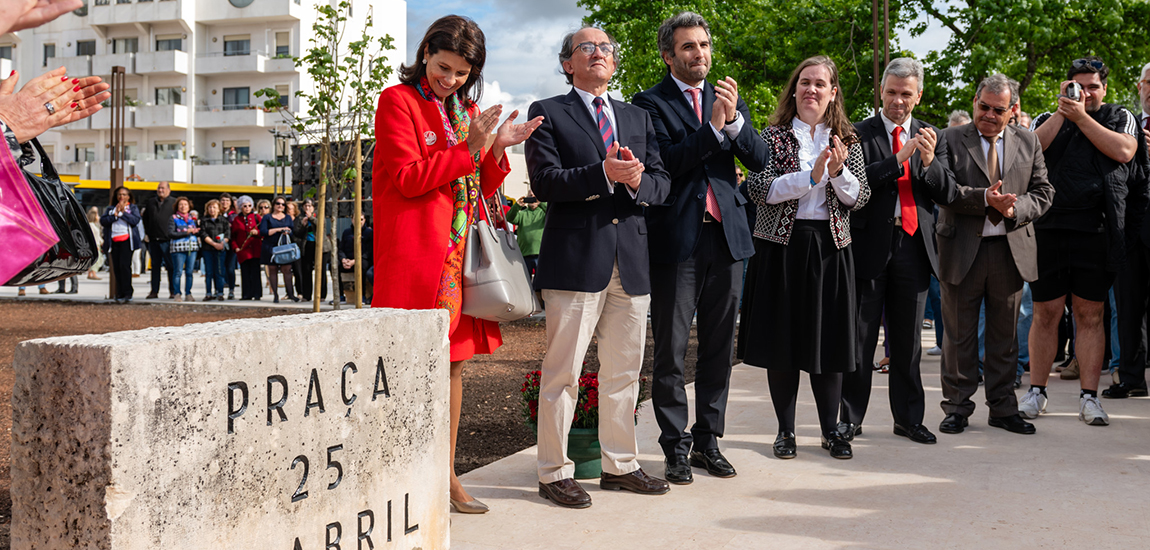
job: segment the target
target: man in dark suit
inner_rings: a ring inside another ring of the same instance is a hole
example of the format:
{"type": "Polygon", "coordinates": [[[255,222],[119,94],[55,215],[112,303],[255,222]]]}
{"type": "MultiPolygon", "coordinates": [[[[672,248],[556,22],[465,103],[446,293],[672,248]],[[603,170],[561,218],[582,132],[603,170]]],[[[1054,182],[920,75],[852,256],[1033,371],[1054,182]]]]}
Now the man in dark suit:
{"type": "Polygon", "coordinates": [[[933,444],[937,439],[923,424],[925,396],[920,373],[922,323],[932,273],[939,272],[933,225],[934,204],[948,204],[957,194],[952,175],[948,175],[946,142],[938,142],[936,128],[911,116],[922,95],[924,74],[921,63],[911,58],[897,58],[888,63],[881,81],[882,112],[855,125],[864,150],[867,180],[872,190],[871,200],[851,217],[852,246],[859,308],[859,365],[853,373],[844,374],[839,432],[848,440],[860,435],[871,392],[872,370],[870,363],[877,346],[879,329],[885,312],[890,358],[889,399],[894,421],[894,433],[918,443],[933,444]]]}
{"type": "Polygon", "coordinates": [[[661,432],[659,441],[666,458],[666,480],[686,485],[693,481],[691,466],[702,468],[723,479],[737,474],[717,447],[722,436],[732,363],[735,321],[742,284],[743,261],[755,252],[745,213],[745,197],[738,192],[734,158],[738,157],[749,170],[762,171],[770,154],[750,122],[748,108],[739,97],[734,79],[719,80],[717,87],[705,81],[711,65],[711,39],[707,22],[697,13],[682,12],[665,20],[658,31],[658,45],[669,71],[661,83],[635,96],[633,102],[650,113],[662,158],[671,178],[671,191],[665,203],[647,208],[652,289],[651,318],[655,346],[652,401],[661,432]],[[692,322],[697,312],[698,345],[695,382],[695,423],[687,433],[688,405],[685,389],[684,363],[692,322]]]}
{"type": "Polygon", "coordinates": [[[1142,131],[1134,161],[1133,178],[1137,178],[1130,187],[1131,194],[1127,198],[1126,240],[1127,244],[1127,264],[1118,274],[1114,287],[1118,313],[1118,331],[1121,354],[1117,382],[1101,392],[1104,398],[1117,399],[1148,395],[1146,377],[1148,340],[1147,335],[1147,312],[1150,308],[1150,222],[1147,218],[1147,185],[1150,181],[1150,156],[1146,147],[1150,141],[1150,62],[1143,67],[1137,86],[1141,109],[1137,122],[1142,131]],[[1134,191],[1140,190],[1141,196],[1134,191]]]}
{"type": "Polygon", "coordinates": [[[533,193],[549,205],[542,237],[534,285],[547,305],[547,351],[542,367],[538,428],[538,471],[540,495],[562,506],[580,508],[591,506],[590,496],[573,480],[574,464],[566,455],[567,437],[574,413],[582,362],[592,336],[597,337],[599,354],[599,435],[603,452],[601,488],[608,490],[626,489],[641,494],[664,494],[670,489],[666,481],[649,476],[638,466],[634,417],[650,296],[647,235],[643,207],[665,201],[670,182],[660,160],[658,142],[646,111],[608,97],[607,89],[618,60],[618,46],[603,30],[587,27],[564,37],[559,59],[573,89],[569,94],[535,102],[529,109],[530,118],[543,117],[543,123],[525,144],[525,155],[533,193]]]}
{"type": "Polygon", "coordinates": [[[986,302],[985,389],[989,411],[989,425],[1016,433],[1033,434],[1036,428],[1021,418],[1013,385],[1018,351],[1017,322],[1023,282],[1037,280],[1036,247],[1031,222],[1047,212],[1055,192],[1048,180],[1042,148],[1035,134],[1008,124],[1018,111],[1019,83],[999,73],[983,80],[976,89],[972,124],[950,128],[941,133],[939,146],[949,150],[947,164],[959,188],[955,200],[941,208],[936,229],[943,317],[945,326],[942,361],[943,410],[947,415],[938,427],[942,433],[962,433],[976,405],[970,399],[977,390],[979,364],[977,334],[980,304],[986,302]]]}

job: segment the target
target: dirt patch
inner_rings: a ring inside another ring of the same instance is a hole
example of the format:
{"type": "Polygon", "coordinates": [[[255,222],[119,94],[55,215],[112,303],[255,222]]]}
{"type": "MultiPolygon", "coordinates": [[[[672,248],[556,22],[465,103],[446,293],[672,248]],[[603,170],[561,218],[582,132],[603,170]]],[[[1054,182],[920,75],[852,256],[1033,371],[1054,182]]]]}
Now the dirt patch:
{"type": "MultiPolygon", "coordinates": [[[[8,549],[11,517],[10,468],[11,397],[14,380],[12,365],[15,346],[22,340],[71,335],[96,334],[161,326],[174,326],[241,318],[260,318],[296,313],[274,309],[233,308],[207,305],[172,305],[154,304],[123,305],[40,301],[32,303],[0,298],[0,426],[7,436],[0,438],[0,550],[8,549]]],[[[501,326],[504,344],[495,354],[473,358],[464,370],[464,400],[457,446],[456,469],[461,474],[491,463],[535,444],[535,435],[522,421],[519,389],[527,373],[540,368],[546,349],[545,326],[541,320],[526,319],[501,326]]],[[[693,381],[696,344],[693,329],[686,362],[687,382],[693,381]]],[[[642,375],[651,378],[653,342],[649,327],[642,375]]],[[[586,358],[586,371],[598,371],[597,344],[593,339],[586,358]]]]}

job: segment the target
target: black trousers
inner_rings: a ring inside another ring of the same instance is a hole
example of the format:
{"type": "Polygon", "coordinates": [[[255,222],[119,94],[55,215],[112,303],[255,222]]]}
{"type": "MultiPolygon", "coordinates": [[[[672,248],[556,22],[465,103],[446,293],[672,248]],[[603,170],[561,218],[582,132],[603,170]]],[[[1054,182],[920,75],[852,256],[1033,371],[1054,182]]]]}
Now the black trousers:
{"type": "Polygon", "coordinates": [[[132,298],[133,294],[132,277],[132,268],[131,264],[132,256],[131,239],[117,242],[113,241],[111,244],[110,258],[111,269],[114,274],[116,286],[114,299],[127,299],[132,298]]]}
{"type": "Polygon", "coordinates": [[[877,348],[879,330],[885,309],[887,328],[886,340],[890,348],[889,399],[894,422],[905,427],[922,424],[925,408],[925,396],[920,372],[922,323],[931,277],[931,266],[921,237],[908,235],[898,226],[892,236],[890,259],[884,271],[873,280],[856,279],[856,294],[859,306],[858,341],[860,346],[857,369],[843,375],[841,421],[862,425],[871,395],[873,369],[870,364],[877,348]]]}
{"type": "Polygon", "coordinates": [[[685,455],[693,448],[699,451],[718,448],[717,439],[723,436],[734,347],[735,322],[742,285],[743,261],[732,258],[720,222],[704,223],[694,254],[687,261],[675,264],[651,263],[651,318],[654,343],[654,362],[652,400],[656,418],[661,430],[659,442],[666,456],[685,455]],[[685,389],[684,364],[692,321],[697,312],[698,347],[695,373],[696,419],[688,434],[688,404],[685,389]]]}
{"type": "Polygon", "coordinates": [[[258,299],[262,297],[262,290],[261,267],[259,258],[253,258],[240,263],[241,279],[241,299],[258,299]]]}
{"type": "Polygon", "coordinates": [[[1127,265],[1119,272],[1115,286],[1115,296],[1118,312],[1118,331],[1120,354],[1119,376],[1121,382],[1139,385],[1146,383],[1148,337],[1147,330],[1147,313],[1150,309],[1150,250],[1141,241],[1128,251],[1127,265]]]}
{"type": "Polygon", "coordinates": [[[167,276],[169,293],[174,295],[176,292],[174,281],[172,259],[169,250],[169,241],[159,241],[152,239],[148,244],[148,254],[152,257],[151,270],[151,294],[158,294],[160,287],[160,277],[161,265],[167,272],[167,276]]]}
{"type": "MultiPolygon", "coordinates": [[[[301,274],[299,287],[300,295],[304,300],[311,300],[314,283],[315,255],[315,241],[307,241],[303,247],[300,261],[301,267],[301,274]]],[[[324,261],[321,274],[321,300],[326,300],[328,290],[328,271],[330,271],[330,264],[327,258],[327,252],[325,249],[324,261]]]]}

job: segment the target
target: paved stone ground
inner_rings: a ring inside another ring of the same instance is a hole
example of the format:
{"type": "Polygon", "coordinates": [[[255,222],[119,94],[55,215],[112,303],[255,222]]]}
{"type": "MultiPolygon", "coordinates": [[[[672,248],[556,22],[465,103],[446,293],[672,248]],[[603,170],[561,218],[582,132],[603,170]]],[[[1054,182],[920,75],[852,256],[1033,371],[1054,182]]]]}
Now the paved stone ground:
{"type": "MultiPolygon", "coordinates": [[[[808,385],[798,397],[798,458],[784,462],[773,457],[771,447],[777,428],[763,370],[741,365],[734,370],[726,433],[720,446],[740,473],[733,479],[715,479],[697,470],[692,486],[674,486],[669,494],[655,497],[599,490],[597,482],[583,484],[595,503],[586,510],[561,509],[538,496],[534,447],[462,476],[470,492],[493,508],[487,515],[452,514],[452,546],[455,550],[644,548],[805,549],[982,548],[1147,548],[1150,507],[1150,399],[1102,400],[1112,422],[1109,427],[1089,427],[1077,419],[1078,382],[1051,378],[1048,414],[1036,420],[1038,434],[1025,437],[987,426],[983,393],[976,395],[978,407],[965,433],[956,435],[939,434],[936,428],[942,417],[938,357],[924,357],[923,367],[927,396],[926,425],[940,437],[937,446],[919,445],[892,434],[885,376],[876,374],[871,406],[852,460],[834,460],[820,448],[816,413],[808,385]]],[[[662,476],[663,466],[652,409],[643,407],[638,428],[642,465],[647,472],[662,476]]]]}

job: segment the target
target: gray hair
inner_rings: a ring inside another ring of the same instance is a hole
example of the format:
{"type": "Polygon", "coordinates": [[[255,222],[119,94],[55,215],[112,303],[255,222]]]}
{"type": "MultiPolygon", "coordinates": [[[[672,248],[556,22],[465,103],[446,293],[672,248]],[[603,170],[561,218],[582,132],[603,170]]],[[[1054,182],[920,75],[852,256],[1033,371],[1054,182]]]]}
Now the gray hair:
{"type": "Polygon", "coordinates": [[[600,28],[588,25],[584,25],[578,29],[569,33],[564,36],[558,57],[560,62],[560,73],[564,75],[568,84],[573,84],[573,75],[566,72],[562,67],[562,63],[569,61],[573,55],[576,46],[573,41],[576,34],[581,31],[587,29],[592,29],[599,30],[607,35],[608,40],[614,47],[614,51],[612,56],[617,67],[620,60],[619,44],[611,34],[600,28]]]}
{"type": "Polygon", "coordinates": [[[680,28],[689,28],[702,27],[710,39],[710,33],[709,26],[705,19],[700,15],[696,13],[688,11],[683,11],[664,20],[658,29],[657,38],[658,47],[660,52],[672,54],[675,46],[674,41],[674,31],[680,28]]]}
{"type": "Polygon", "coordinates": [[[948,121],[948,126],[956,126],[966,124],[972,121],[970,114],[964,110],[955,110],[950,113],[948,121]]]}
{"type": "Polygon", "coordinates": [[[1012,107],[1019,102],[1019,94],[1020,84],[1016,80],[1012,79],[1001,73],[998,73],[985,78],[979,84],[976,90],[976,98],[980,98],[983,90],[986,89],[991,93],[998,94],[1008,90],[1010,96],[1010,106],[1012,107]]]}
{"type": "Polygon", "coordinates": [[[888,76],[894,76],[900,78],[916,78],[918,86],[918,91],[922,93],[924,86],[924,71],[921,63],[913,58],[905,57],[892,59],[885,69],[880,82],[880,88],[884,87],[888,76]]]}
{"type": "Polygon", "coordinates": [[[245,204],[254,207],[254,201],[249,195],[243,195],[234,200],[237,208],[242,208],[245,204]]]}
{"type": "Polygon", "coordinates": [[[1147,63],[1147,64],[1143,66],[1140,75],[1144,77],[1150,74],[1150,63],[1147,63]]]}

